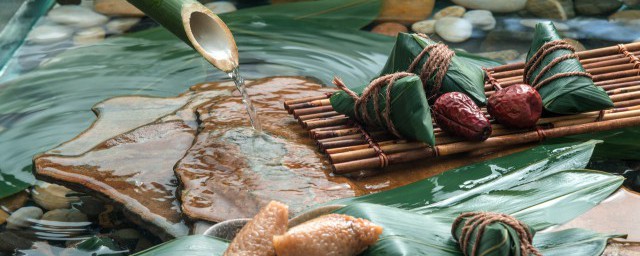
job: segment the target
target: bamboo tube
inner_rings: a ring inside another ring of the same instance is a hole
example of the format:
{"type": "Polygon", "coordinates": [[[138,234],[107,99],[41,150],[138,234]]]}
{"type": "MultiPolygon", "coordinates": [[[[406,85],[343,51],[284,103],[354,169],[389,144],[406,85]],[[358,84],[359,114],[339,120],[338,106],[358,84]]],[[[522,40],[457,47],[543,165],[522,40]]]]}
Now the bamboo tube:
{"type": "Polygon", "coordinates": [[[636,86],[631,86],[623,88],[615,89],[607,91],[606,91],[608,95],[614,95],[631,92],[640,91],[640,85],[636,86]]]}
{"type": "Polygon", "coordinates": [[[290,114],[292,113],[289,108],[289,105],[297,104],[300,103],[307,102],[315,100],[319,100],[323,99],[328,98],[330,94],[328,93],[324,95],[313,96],[311,97],[300,98],[298,99],[288,100],[284,102],[284,107],[288,112],[290,114]]]}
{"type": "MultiPolygon", "coordinates": [[[[359,159],[367,158],[376,156],[375,150],[368,148],[364,149],[356,150],[341,153],[333,154],[329,154],[329,159],[333,164],[338,163],[347,162],[359,159]]],[[[381,150],[383,150],[386,154],[390,154],[423,148],[428,146],[427,144],[416,142],[410,143],[381,145],[380,146],[381,150]]]]}
{"type": "Polygon", "coordinates": [[[640,105],[640,99],[633,99],[633,100],[617,102],[614,102],[614,107],[617,108],[627,107],[631,106],[640,105]]]}
{"type": "Polygon", "coordinates": [[[321,118],[331,117],[334,116],[341,115],[341,114],[335,111],[327,111],[329,112],[324,112],[313,114],[306,115],[300,116],[298,117],[298,121],[300,122],[312,119],[321,118]]]}
{"type": "Polygon", "coordinates": [[[331,106],[321,106],[319,107],[314,107],[297,109],[292,110],[294,118],[298,119],[299,117],[300,116],[319,113],[333,111],[333,107],[331,106]]]}
{"type": "Polygon", "coordinates": [[[330,100],[325,98],[326,99],[320,99],[304,102],[293,104],[288,105],[290,111],[297,109],[315,107],[325,106],[329,106],[331,105],[330,100]]]}
{"type": "Polygon", "coordinates": [[[217,68],[225,72],[229,73],[238,66],[238,52],[236,44],[232,34],[224,22],[209,9],[198,2],[194,0],[128,0],[128,1],[193,48],[198,52],[209,62],[217,68]]]}
{"type": "Polygon", "coordinates": [[[345,116],[336,116],[338,117],[325,118],[318,120],[314,120],[304,121],[303,123],[303,127],[307,129],[319,128],[321,127],[334,126],[346,124],[349,122],[349,117],[345,116]]]}
{"type": "MultiPolygon", "coordinates": [[[[361,144],[359,145],[358,145],[343,147],[327,149],[326,148],[325,153],[330,154],[334,154],[352,151],[355,150],[365,149],[371,147],[367,144],[361,144]]],[[[405,140],[388,140],[386,141],[382,141],[377,144],[380,146],[391,144],[400,144],[407,143],[407,141],[405,140]]]]}
{"type": "MultiPolygon", "coordinates": [[[[483,142],[461,142],[440,146],[436,146],[438,155],[443,156],[466,152],[488,147],[502,147],[521,144],[538,141],[548,138],[554,138],[572,135],[611,130],[640,125],[640,116],[626,118],[609,120],[610,121],[593,122],[585,124],[572,126],[547,129],[542,133],[535,131],[512,135],[492,137],[483,142]]],[[[380,160],[377,156],[353,161],[335,164],[333,166],[335,173],[342,174],[365,169],[380,168],[380,160]]],[[[432,148],[421,148],[421,149],[386,155],[390,165],[422,159],[430,158],[436,156],[436,151],[432,148]]]]}

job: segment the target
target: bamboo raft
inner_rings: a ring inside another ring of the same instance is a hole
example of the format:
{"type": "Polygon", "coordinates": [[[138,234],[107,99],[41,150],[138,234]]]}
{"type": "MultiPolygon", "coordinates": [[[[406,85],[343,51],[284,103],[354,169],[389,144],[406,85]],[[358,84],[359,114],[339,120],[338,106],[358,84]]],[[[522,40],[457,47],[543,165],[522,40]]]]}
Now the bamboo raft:
{"type": "MultiPolygon", "coordinates": [[[[364,129],[352,119],[335,111],[329,101],[330,93],[308,98],[297,99],[284,102],[284,108],[297,119],[301,126],[309,131],[310,137],[316,141],[320,151],[326,154],[335,174],[343,174],[436,157],[483,150],[489,148],[503,147],[541,141],[552,138],[617,129],[635,126],[640,126],[640,59],[635,55],[640,54],[640,43],[631,43],[579,52],[576,53],[585,70],[591,74],[596,85],[604,89],[614,103],[613,109],[555,117],[541,118],[534,129],[509,129],[491,120],[493,132],[490,138],[482,142],[472,142],[448,135],[434,124],[434,131],[436,139],[436,147],[431,147],[424,143],[399,139],[385,131],[364,129]],[[380,155],[380,150],[385,154],[384,160],[380,155]]],[[[515,63],[487,69],[487,77],[494,77],[502,87],[523,83],[524,63],[515,63]]],[[[485,93],[488,98],[494,93],[493,85],[485,82],[485,93]]],[[[485,108],[481,110],[490,118],[485,108]]]]}

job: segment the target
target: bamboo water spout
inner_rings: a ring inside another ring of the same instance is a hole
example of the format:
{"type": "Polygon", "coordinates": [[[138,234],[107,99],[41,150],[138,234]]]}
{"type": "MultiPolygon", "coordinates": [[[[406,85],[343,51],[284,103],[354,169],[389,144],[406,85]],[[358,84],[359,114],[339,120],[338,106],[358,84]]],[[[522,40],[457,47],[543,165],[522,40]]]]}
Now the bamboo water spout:
{"type": "Polygon", "coordinates": [[[193,48],[215,67],[227,73],[231,72],[238,67],[238,50],[231,32],[223,21],[209,9],[198,2],[194,0],[127,0],[146,14],[193,48]]]}

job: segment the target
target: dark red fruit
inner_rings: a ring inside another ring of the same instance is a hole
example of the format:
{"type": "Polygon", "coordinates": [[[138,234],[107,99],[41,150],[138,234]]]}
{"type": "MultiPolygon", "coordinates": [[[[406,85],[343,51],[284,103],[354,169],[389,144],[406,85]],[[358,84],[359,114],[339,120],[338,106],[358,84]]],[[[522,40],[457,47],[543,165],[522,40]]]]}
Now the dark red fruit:
{"type": "Polygon", "coordinates": [[[505,126],[513,128],[529,128],[535,126],[541,115],[542,109],[542,100],[538,92],[530,86],[525,84],[516,84],[497,90],[488,100],[487,110],[494,119],[505,126]]]}
{"type": "Polygon", "coordinates": [[[489,121],[484,115],[478,106],[465,94],[458,92],[450,92],[444,94],[437,99],[433,106],[433,111],[436,122],[440,128],[446,132],[465,138],[472,141],[484,141],[491,135],[492,129],[489,121]]]}

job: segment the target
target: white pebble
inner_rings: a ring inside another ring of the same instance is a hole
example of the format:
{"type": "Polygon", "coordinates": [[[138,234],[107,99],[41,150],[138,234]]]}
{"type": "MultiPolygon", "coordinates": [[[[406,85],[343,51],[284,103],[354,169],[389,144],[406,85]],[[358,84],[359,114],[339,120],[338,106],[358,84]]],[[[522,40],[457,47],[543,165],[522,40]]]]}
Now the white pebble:
{"type": "Polygon", "coordinates": [[[102,25],[108,21],[108,17],[97,13],[87,8],[81,6],[73,5],[64,5],[53,9],[47,14],[48,19],[57,23],[69,25],[74,27],[83,28],[92,27],[102,25]]]}
{"type": "Polygon", "coordinates": [[[77,32],[73,39],[75,45],[83,45],[90,44],[98,42],[103,41],[106,35],[106,31],[101,27],[94,27],[86,29],[77,32]]]}
{"type": "Polygon", "coordinates": [[[226,13],[236,11],[237,8],[232,3],[224,1],[216,1],[218,2],[213,2],[205,4],[205,6],[209,8],[213,13],[218,14],[226,13]]]}
{"type": "Polygon", "coordinates": [[[472,31],[473,27],[471,23],[465,19],[453,17],[443,17],[437,21],[435,28],[436,33],[446,41],[455,43],[464,41],[470,38],[472,31]]]}
{"type": "Polygon", "coordinates": [[[463,18],[469,21],[475,27],[485,31],[494,29],[497,22],[490,11],[482,10],[473,10],[465,13],[463,18]]]}
{"type": "Polygon", "coordinates": [[[38,220],[43,216],[43,212],[40,208],[32,206],[27,207],[23,207],[17,210],[10,215],[7,219],[7,223],[6,228],[9,229],[18,229],[27,227],[31,226],[34,221],[38,220]]]}
{"type": "Polygon", "coordinates": [[[42,25],[34,28],[29,34],[27,40],[32,43],[39,44],[48,44],[62,41],[70,37],[73,33],[73,29],[69,28],[65,26],[57,25],[42,25]]]}
{"type": "Polygon", "coordinates": [[[438,20],[422,20],[424,21],[419,21],[413,24],[412,23],[411,30],[417,33],[431,34],[435,32],[435,25],[437,21],[438,20]]]}
{"type": "Polygon", "coordinates": [[[121,34],[125,32],[131,28],[138,23],[141,19],[142,18],[133,17],[129,17],[131,18],[120,18],[114,19],[108,22],[105,26],[107,30],[108,33],[113,34],[121,34]]]}

